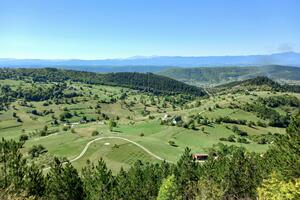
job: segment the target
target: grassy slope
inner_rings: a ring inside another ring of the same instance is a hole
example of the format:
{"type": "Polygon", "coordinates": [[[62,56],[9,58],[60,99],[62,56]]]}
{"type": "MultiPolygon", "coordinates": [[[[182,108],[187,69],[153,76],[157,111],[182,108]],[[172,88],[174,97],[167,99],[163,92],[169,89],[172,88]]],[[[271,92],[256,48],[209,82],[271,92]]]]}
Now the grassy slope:
{"type": "MultiPolygon", "coordinates": [[[[0,114],[0,137],[17,139],[24,129],[26,134],[43,128],[46,123],[50,129],[58,129],[58,133],[47,137],[34,137],[25,143],[24,153],[33,145],[42,144],[47,148],[50,154],[71,159],[76,157],[82,150],[87,143],[96,137],[91,135],[92,131],[96,130],[101,133],[98,137],[115,135],[130,139],[144,146],[152,152],[163,158],[173,161],[177,161],[186,146],[191,148],[193,152],[204,152],[211,146],[220,142],[219,138],[226,137],[234,133],[225,127],[227,124],[214,124],[211,126],[203,126],[204,130],[190,130],[173,126],[160,125],[158,119],[164,116],[165,112],[171,115],[182,115],[186,121],[189,115],[198,113],[211,119],[220,116],[229,116],[236,119],[246,119],[256,122],[260,119],[255,114],[242,111],[238,109],[230,109],[226,107],[232,102],[237,103],[243,103],[253,101],[260,96],[279,95],[283,93],[272,94],[260,91],[254,92],[257,96],[241,94],[242,93],[230,94],[225,94],[207,99],[200,99],[202,106],[181,110],[180,108],[172,109],[170,105],[160,113],[157,112],[157,106],[148,106],[147,109],[152,111],[151,115],[155,116],[155,119],[151,120],[141,115],[141,110],[145,106],[138,102],[142,94],[129,90],[130,95],[126,101],[133,101],[135,97],[137,100],[131,111],[122,107],[119,101],[113,104],[101,104],[101,112],[108,114],[111,117],[119,116],[118,126],[113,132],[109,131],[108,126],[104,124],[95,122],[91,122],[87,124],[80,124],[74,126],[76,133],[71,133],[71,131],[62,131],[63,124],[55,128],[50,125],[51,115],[41,116],[34,120],[30,118],[31,114],[27,113],[31,108],[24,107],[14,103],[16,110],[9,110],[0,114]],[[23,120],[23,123],[18,123],[12,116],[12,112],[16,112],[19,117],[23,120]],[[207,111],[209,107],[214,107],[217,102],[222,108],[207,111]],[[174,141],[179,147],[174,147],[167,144],[170,140],[174,141]],[[133,125],[129,122],[136,122],[133,125]],[[132,119],[127,119],[128,115],[132,119]],[[145,134],[142,138],[141,133],[145,134]]],[[[87,159],[95,161],[102,157],[106,160],[110,168],[116,171],[121,167],[128,168],[128,166],[138,159],[151,162],[160,162],[137,147],[126,142],[113,139],[109,139],[93,143],[85,156],[73,163],[76,167],[81,168],[87,159]],[[118,148],[113,148],[114,143],[121,146],[118,148]],[[108,146],[102,145],[108,141],[111,145],[108,146]]],[[[85,95],[88,101],[75,104],[66,104],[43,106],[41,102],[31,102],[37,110],[41,111],[45,109],[53,109],[56,116],[63,112],[61,108],[66,107],[72,111],[83,112],[88,118],[97,116],[94,108],[97,102],[91,97],[95,94],[98,94],[99,98],[108,98],[108,96],[119,96],[122,88],[116,87],[98,85],[91,88],[87,85],[83,84],[75,83],[74,87],[83,87],[85,95]],[[94,94],[89,97],[90,93],[94,94]]],[[[261,127],[251,128],[247,126],[239,126],[240,129],[247,131],[249,135],[272,133],[285,133],[284,129],[271,127],[263,128],[261,127]]],[[[268,148],[268,145],[260,145],[253,142],[247,144],[223,142],[223,143],[244,146],[251,151],[262,152],[268,148]]],[[[17,86],[21,82],[1,80],[0,84],[7,83],[17,86]]],[[[149,102],[150,96],[143,95],[145,100],[149,102]]],[[[69,121],[78,121],[79,117],[75,117],[69,121]]],[[[299,94],[291,94],[300,98],[299,94]]],[[[78,97],[79,101],[84,97],[78,97]]],[[[195,102],[189,102],[190,106],[195,102]]],[[[230,123],[226,126],[232,126],[230,123]]]]}

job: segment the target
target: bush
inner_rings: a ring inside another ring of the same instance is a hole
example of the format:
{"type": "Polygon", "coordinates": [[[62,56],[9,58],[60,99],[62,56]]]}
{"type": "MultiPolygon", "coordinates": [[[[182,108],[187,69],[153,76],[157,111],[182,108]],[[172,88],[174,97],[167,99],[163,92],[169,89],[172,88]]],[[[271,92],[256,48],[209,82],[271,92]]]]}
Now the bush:
{"type": "Polygon", "coordinates": [[[61,129],[64,131],[68,131],[70,127],[69,126],[65,126],[61,129]]]}
{"type": "Polygon", "coordinates": [[[40,145],[35,145],[29,150],[29,154],[30,154],[32,158],[36,157],[40,157],[38,156],[40,155],[47,152],[46,148],[44,146],[40,145]]]}
{"type": "Polygon", "coordinates": [[[99,132],[95,130],[92,132],[92,136],[96,136],[99,135],[99,132]]]}
{"type": "Polygon", "coordinates": [[[227,141],[232,142],[237,142],[235,140],[235,136],[234,135],[230,135],[227,139],[227,141]]]}
{"type": "Polygon", "coordinates": [[[45,102],[44,101],[43,106],[49,106],[49,102],[45,102]]]}
{"type": "Polygon", "coordinates": [[[251,143],[245,138],[239,138],[238,137],[237,142],[247,144],[251,143]]]}
{"type": "Polygon", "coordinates": [[[257,124],[258,126],[262,127],[266,127],[268,126],[264,123],[260,121],[258,121],[257,124]]]}
{"type": "Polygon", "coordinates": [[[73,115],[69,112],[63,112],[65,113],[61,113],[59,117],[60,119],[60,121],[65,121],[66,118],[72,118],[73,115]]]}
{"type": "Polygon", "coordinates": [[[232,129],[232,131],[240,136],[248,136],[248,133],[239,129],[237,126],[233,126],[232,129]]]}
{"type": "Polygon", "coordinates": [[[20,134],[19,141],[25,141],[29,139],[27,138],[29,138],[27,134],[22,134],[21,136],[20,134]]]}
{"type": "Polygon", "coordinates": [[[39,115],[38,111],[35,109],[34,109],[30,112],[34,115],[39,115]]]}
{"type": "Polygon", "coordinates": [[[268,142],[266,138],[262,137],[261,137],[257,143],[260,144],[267,144],[267,142],[268,142]]]}
{"type": "Polygon", "coordinates": [[[173,141],[170,141],[168,142],[169,144],[170,145],[174,147],[178,147],[178,145],[173,141]]]}
{"type": "Polygon", "coordinates": [[[156,118],[155,117],[151,115],[149,115],[149,119],[151,120],[156,118]]]}

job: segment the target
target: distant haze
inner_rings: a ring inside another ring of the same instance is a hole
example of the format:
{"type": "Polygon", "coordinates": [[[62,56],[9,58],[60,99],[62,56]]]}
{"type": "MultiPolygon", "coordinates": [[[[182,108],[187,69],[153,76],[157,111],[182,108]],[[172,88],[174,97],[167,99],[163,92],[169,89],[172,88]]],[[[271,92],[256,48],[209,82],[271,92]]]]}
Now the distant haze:
{"type": "Polygon", "coordinates": [[[233,56],[219,56],[197,57],[166,56],[140,57],[135,57],[124,59],[114,59],[92,60],[55,60],[33,59],[0,59],[0,67],[55,67],[79,70],[87,71],[106,72],[131,71],[144,72],[154,72],[159,71],[165,68],[174,67],[196,67],[203,66],[201,67],[220,66],[248,66],[253,65],[257,66],[274,64],[279,65],[300,66],[300,53],[289,52],[275,54],[265,55],[233,56]]]}

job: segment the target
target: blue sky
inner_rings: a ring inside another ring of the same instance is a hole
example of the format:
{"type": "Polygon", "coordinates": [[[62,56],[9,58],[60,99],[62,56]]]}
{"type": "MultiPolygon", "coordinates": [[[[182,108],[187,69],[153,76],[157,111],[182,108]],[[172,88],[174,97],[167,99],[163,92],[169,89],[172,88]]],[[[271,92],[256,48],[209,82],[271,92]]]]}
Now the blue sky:
{"type": "Polygon", "coordinates": [[[266,54],[284,51],[295,51],[300,52],[300,0],[294,0],[151,0],[147,1],[139,0],[109,0],[105,1],[99,0],[0,0],[0,58],[33,58],[66,59],[70,58],[87,59],[121,58],[139,55],[145,56],[160,55],[200,56],[217,55],[233,55],[266,54]]]}

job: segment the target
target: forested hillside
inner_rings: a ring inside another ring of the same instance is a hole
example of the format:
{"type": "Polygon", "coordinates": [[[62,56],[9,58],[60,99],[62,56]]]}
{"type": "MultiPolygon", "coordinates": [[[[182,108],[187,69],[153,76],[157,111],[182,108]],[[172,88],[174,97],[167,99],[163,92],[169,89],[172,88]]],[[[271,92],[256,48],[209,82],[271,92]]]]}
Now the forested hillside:
{"type": "Polygon", "coordinates": [[[0,68],[0,79],[7,79],[24,80],[29,78],[36,82],[60,82],[68,80],[84,83],[93,84],[100,84],[116,86],[121,86],[139,90],[143,91],[147,91],[158,94],[160,93],[173,94],[189,94],[199,96],[205,95],[205,92],[200,88],[193,86],[188,85],[184,83],[162,76],[149,73],[146,74],[142,73],[133,73],[129,72],[111,73],[104,74],[98,73],[77,71],[71,70],[65,70],[52,68],[32,69],[26,69],[24,68],[16,69],[0,68]]]}
{"type": "Polygon", "coordinates": [[[187,68],[178,68],[168,69],[161,72],[159,74],[173,78],[177,80],[183,81],[187,83],[198,85],[205,84],[216,84],[225,83],[233,81],[242,80],[256,77],[257,76],[267,76],[270,78],[277,80],[295,80],[300,81],[300,67],[294,67],[275,65],[269,65],[271,66],[247,67],[209,67],[187,68]]]}
{"type": "Polygon", "coordinates": [[[230,89],[236,87],[236,88],[241,87],[248,88],[248,89],[260,87],[267,87],[269,90],[287,92],[292,92],[299,93],[300,91],[300,86],[298,85],[280,84],[277,82],[272,80],[267,77],[257,77],[255,78],[249,79],[241,81],[235,81],[230,83],[217,86],[216,88],[226,89],[230,89]]]}

